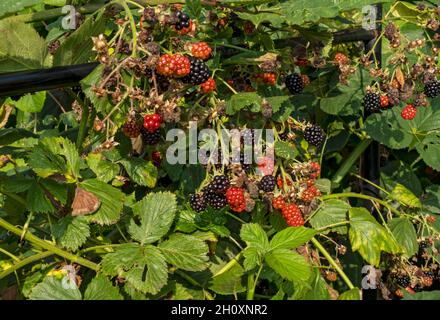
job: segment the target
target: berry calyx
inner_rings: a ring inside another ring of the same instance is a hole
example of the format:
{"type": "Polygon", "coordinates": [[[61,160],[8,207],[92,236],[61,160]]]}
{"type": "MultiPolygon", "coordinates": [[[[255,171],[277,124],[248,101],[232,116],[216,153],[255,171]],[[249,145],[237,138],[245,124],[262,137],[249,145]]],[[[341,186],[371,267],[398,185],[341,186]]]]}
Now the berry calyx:
{"type": "Polygon", "coordinates": [[[300,210],[298,206],[295,204],[286,204],[282,209],[282,214],[288,225],[291,226],[295,227],[304,225],[304,223],[305,223],[300,210]]]}
{"type": "Polygon", "coordinates": [[[200,85],[201,91],[204,93],[209,93],[216,90],[216,83],[214,79],[213,78],[209,78],[209,79],[200,85]]]}
{"type": "Polygon", "coordinates": [[[212,50],[206,42],[199,42],[192,45],[191,52],[194,57],[202,60],[206,60],[211,56],[212,50]]]}
{"type": "Polygon", "coordinates": [[[236,212],[241,212],[245,210],[246,208],[246,203],[243,189],[238,187],[231,187],[227,190],[226,194],[226,198],[231,209],[236,212]]]}
{"type": "Polygon", "coordinates": [[[367,113],[374,113],[380,110],[380,97],[379,95],[375,93],[369,92],[364,97],[363,102],[364,108],[367,113]]]}
{"type": "Polygon", "coordinates": [[[190,205],[193,210],[197,212],[201,212],[205,210],[206,208],[206,203],[204,195],[200,194],[194,194],[190,196],[190,205]]]}
{"type": "Polygon", "coordinates": [[[382,95],[380,98],[380,107],[384,109],[386,109],[389,105],[389,99],[387,95],[382,95]]]}
{"type": "Polygon", "coordinates": [[[158,114],[147,114],[144,118],[144,120],[143,127],[148,131],[152,133],[153,132],[159,129],[162,123],[162,119],[160,115],[158,114]]]}
{"type": "Polygon", "coordinates": [[[272,207],[275,209],[282,209],[286,204],[284,198],[282,196],[278,196],[272,200],[272,207]]]}
{"type": "Polygon", "coordinates": [[[324,142],[325,138],[325,134],[323,130],[317,125],[309,125],[304,131],[304,139],[310,144],[314,146],[318,147],[324,142]]]}
{"type": "Polygon", "coordinates": [[[276,183],[276,179],[274,176],[270,175],[264,175],[259,184],[260,189],[265,192],[271,192],[275,189],[276,183]]]}
{"type": "Polygon", "coordinates": [[[288,89],[291,94],[298,94],[302,92],[304,88],[304,83],[302,77],[298,73],[294,73],[288,75],[285,80],[285,84],[287,89],[288,89]]]}
{"type": "Polygon", "coordinates": [[[406,120],[411,120],[415,118],[417,111],[417,107],[416,109],[413,105],[409,104],[402,109],[401,113],[401,117],[406,120]]]}

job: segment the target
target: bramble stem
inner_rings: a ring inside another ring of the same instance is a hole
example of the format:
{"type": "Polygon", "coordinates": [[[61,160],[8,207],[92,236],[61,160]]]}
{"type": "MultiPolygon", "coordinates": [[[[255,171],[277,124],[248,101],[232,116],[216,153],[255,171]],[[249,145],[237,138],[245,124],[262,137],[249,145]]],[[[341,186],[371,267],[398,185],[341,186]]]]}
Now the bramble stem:
{"type": "MultiPolygon", "coordinates": [[[[29,232],[27,232],[24,237],[28,241],[34,245],[41,248],[48,250],[52,253],[67,259],[73,262],[75,262],[95,271],[99,271],[99,265],[93,262],[61,249],[47,241],[43,240],[29,232]]],[[[11,224],[4,220],[5,219],[0,218],[0,226],[9,231],[21,237],[23,230],[11,224]]]]}

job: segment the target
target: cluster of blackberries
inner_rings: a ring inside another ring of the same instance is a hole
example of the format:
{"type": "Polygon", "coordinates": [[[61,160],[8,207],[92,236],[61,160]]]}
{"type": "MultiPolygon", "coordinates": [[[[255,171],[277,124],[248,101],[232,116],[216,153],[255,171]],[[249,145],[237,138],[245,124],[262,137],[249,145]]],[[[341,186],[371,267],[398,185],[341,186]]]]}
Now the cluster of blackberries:
{"type": "Polygon", "coordinates": [[[211,73],[208,67],[202,60],[194,58],[195,57],[189,57],[190,63],[190,72],[186,76],[181,79],[185,83],[197,85],[201,84],[205,82],[210,78],[211,74],[211,73]]]}
{"type": "Polygon", "coordinates": [[[210,184],[203,188],[202,194],[193,194],[190,198],[190,205],[194,211],[199,212],[205,210],[208,204],[213,208],[217,210],[221,209],[228,204],[226,197],[226,192],[230,186],[230,181],[226,176],[222,175],[217,175],[210,184]]]}
{"type": "Polygon", "coordinates": [[[177,21],[175,24],[176,31],[177,30],[181,30],[190,26],[190,17],[186,14],[180,11],[177,11],[176,14],[177,21]]]}
{"type": "Polygon", "coordinates": [[[304,83],[303,79],[300,75],[296,73],[292,73],[286,77],[285,82],[286,87],[292,95],[293,94],[298,94],[302,92],[304,88],[304,83]]]}
{"type": "Polygon", "coordinates": [[[317,147],[321,146],[325,139],[325,134],[323,130],[317,125],[308,125],[304,131],[304,139],[310,144],[317,147]]]}

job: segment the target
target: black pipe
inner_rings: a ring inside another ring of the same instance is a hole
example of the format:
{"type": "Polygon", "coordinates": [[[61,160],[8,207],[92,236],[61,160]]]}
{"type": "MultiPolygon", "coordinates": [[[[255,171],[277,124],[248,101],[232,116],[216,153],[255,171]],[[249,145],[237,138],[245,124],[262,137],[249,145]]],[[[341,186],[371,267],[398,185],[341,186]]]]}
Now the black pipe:
{"type": "MultiPolygon", "coordinates": [[[[373,141],[364,152],[361,159],[361,176],[377,185],[379,185],[380,173],[380,163],[379,142],[373,141]]],[[[374,55],[370,55],[370,60],[377,63],[377,65],[380,69],[382,62],[382,44],[380,38],[376,44],[377,39],[375,38],[365,43],[365,49],[368,53],[374,46],[374,55]],[[377,61],[374,61],[375,57],[377,61]]],[[[375,187],[368,183],[363,182],[361,186],[361,190],[363,194],[375,197],[379,197],[379,190],[375,187]]],[[[379,291],[378,289],[369,289],[363,288],[363,300],[377,300],[379,291]]],[[[363,206],[377,218],[376,211],[374,206],[371,201],[365,201],[363,206]]],[[[381,21],[382,17],[382,5],[379,4],[375,5],[376,11],[376,21],[381,21]]],[[[379,35],[382,29],[381,22],[376,22],[376,33],[379,35]]],[[[366,112],[365,118],[369,116],[366,112]]]]}
{"type": "Polygon", "coordinates": [[[0,75],[0,97],[5,96],[10,96],[23,94],[66,87],[71,87],[79,85],[79,82],[94,70],[98,65],[98,63],[87,63],[78,65],[57,67],[46,69],[19,72],[3,74],[0,75]]]}

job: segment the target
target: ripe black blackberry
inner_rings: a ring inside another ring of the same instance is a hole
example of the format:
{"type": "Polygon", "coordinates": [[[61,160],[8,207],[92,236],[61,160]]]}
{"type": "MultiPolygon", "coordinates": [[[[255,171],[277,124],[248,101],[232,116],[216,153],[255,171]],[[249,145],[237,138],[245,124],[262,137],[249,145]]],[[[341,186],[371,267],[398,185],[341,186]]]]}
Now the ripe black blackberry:
{"type": "Polygon", "coordinates": [[[363,101],[364,108],[367,113],[374,113],[379,111],[380,109],[380,95],[377,95],[379,94],[369,92],[364,96],[363,101]]]}
{"type": "Polygon", "coordinates": [[[189,16],[181,11],[177,11],[176,14],[177,21],[175,24],[176,31],[177,30],[181,30],[184,28],[188,28],[190,25],[190,20],[189,16]]]}
{"type": "Polygon", "coordinates": [[[396,278],[396,283],[400,286],[404,288],[408,287],[409,286],[411,282],[410,277],[405,275],[401,275],[396,278]]]}
{"type": "Polygon", "coordinates": [[[425,84],[424,91],[425,95],[430,98],[434,98],[440,94],[440,82],[436,80],[432,80],[425,84]]]}
{"type": "Polygon", "coordinates": [[[214,192],[206,192],[208,193],[204,193],[205,198],[209,205],[215,209],[217,209],[217,210],[221,209],[227,205],[227,200],[225,195],[214,192]]]}
{"type": "Polygon", "coordinates": [[[275,189],[276,183],[276,179],[274,176],[270,175],[265,175],[260,181],[259,185],[260,189],[264,191],[265,192],[271,192],[275,189]]]}
{"type": "Polygon", "coordinates": [[[420,250],[424,250],[428,248],[429,246],[428,242],[423,240],[421,242],[420,240],[419,246],[420,250]]]}
{"type": "Polygon", "coordinates": [[[304,133],[304,138],[308,143],[317,147],[318,147],[324,142],[325,138],[325,134],[323,130],[317,125],[310,125],[305,128],[304,133]]]}
{"type": "Polygon", "coordinates": [[[160,129],[155,130],[157,131],[151,132],[150,132],[143,127],[142,126],[141,132],[144,143],[148,145],[153,145],[158,144],[161,138],[160,129]]]}
{"type": "Polygon", "coordinates": [[[279,134],[279,136],[280,140],[285,141],[289,140],[288,139],[288,132],[286,131],[284,132],[279,134]]]}
{"type": "Polygon", "coordinates": [[[190,69],[190,73],[181,79],[185,83],[196,85],[197,85],[201,84],[205,82],[210,78],[211,74],[211,73],[208,67],[202,60],[194,58],[195,57],[189,57],[191,64],[190,69]]]}
{"type": "Polygon", "coordinates": [[[230,181],[229,180],[226,176],[222,175],[217,175],[219,176],[215,176],[213,180],[210,184],[210,186],[211,190],[217,193],[222,193],[222,194],[226,192],[230,185],[230,181]]]}
{"type": "Polygon", "coordinates": [[[205,210],[206,208],[206,203],[204,195],[200,194],[194,194],[190,196],[190,204],[193,210],[197,212],[201,212],[205,210]]]}
{"type": "Polygon", "coordinates": [[[294,73],[288,75],[285,80],[285,84],[287,89],[288,89],[291,94],[297,94],[302,92],[304,88],[304,82],[302,77],[298,73],[294,73]]]}

